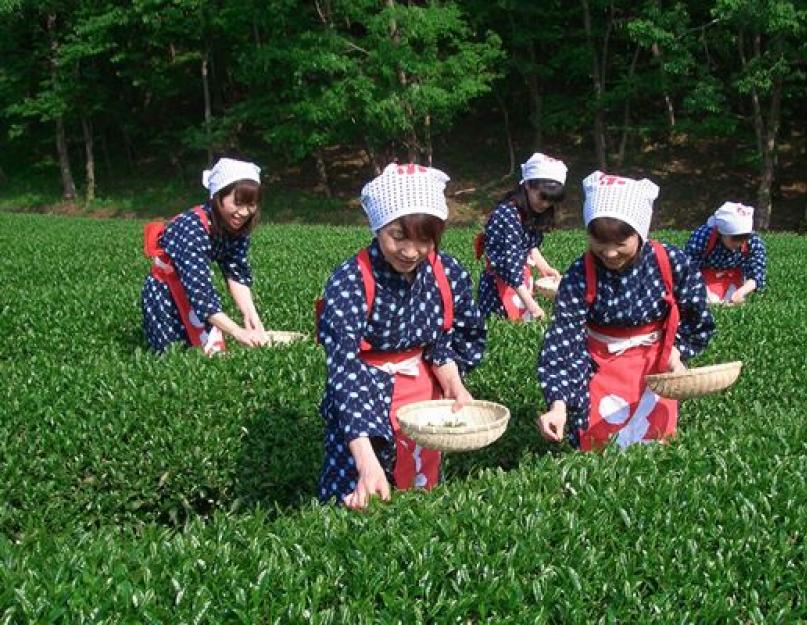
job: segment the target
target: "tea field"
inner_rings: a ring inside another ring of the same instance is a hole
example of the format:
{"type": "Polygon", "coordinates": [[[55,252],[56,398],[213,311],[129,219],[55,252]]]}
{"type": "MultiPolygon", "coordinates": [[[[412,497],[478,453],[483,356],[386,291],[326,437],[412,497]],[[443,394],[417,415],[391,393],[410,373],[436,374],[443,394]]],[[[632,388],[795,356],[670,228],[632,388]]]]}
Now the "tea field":
{"type": "MultiPolygon", "coordinates": [[[[429,494],[406,493],[361,515],[313,503],[321,453],[321,422],[317,408],[324,386],[324,356],[312,341],[250,352],[232,344],[229,356],[212,360],[180,348],[158,358],[144,350],[138,297],[148,265],[141,255],[142,222],[0,213],[0,623],[568,623],[615,622],[790,623],[807,620],[807,463],[807,240],[787,233],[765,236],[770,251],[769,290],[744,307],[715,310],[720,332],[696,365],[739,359],[746,363],[739,382],[723,395],[684,402],[675,442],[586,455],[542,443],[531,422],[543,403],[533,374],[544,325],[489,324],[489,352],[467,382],[474,396],[507,404],[512,410],[511,425],[502,439],[482,452],[448,457],[445,483],[429,494]]],[[[312,303],[332,268],[369,239],[364,228],[266,225],[256,232],[252,254],[256,300],[268,328],[313,331],[312,303]]],[[[550,233],[542,250],[561,268],[581,252],[585,237],[581,231],[550,233]]],[[[443,247],[479,273],[471,251],[472,229],[449,230],[443,247]]],[[[661,232],[658,237],[683,245],[686,232],[661,232]]]]}

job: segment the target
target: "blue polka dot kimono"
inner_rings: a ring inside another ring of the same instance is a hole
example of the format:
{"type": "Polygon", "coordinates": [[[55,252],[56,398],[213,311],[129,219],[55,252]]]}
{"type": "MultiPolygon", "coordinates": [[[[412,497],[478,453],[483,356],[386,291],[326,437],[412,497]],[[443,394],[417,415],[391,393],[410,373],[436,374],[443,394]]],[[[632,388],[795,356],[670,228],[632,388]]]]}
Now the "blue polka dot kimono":
{"type": "MultiPolygon", "coordinates": [[[[212,283],[211,262],[216,261],[225,277],[248,286],[252,285],[252,276],[247,254],[251,238],[247,235],[235,237],[208,234],[198,216],[192,209],[183,213],[167,224],[158,242],[170,258],[184,288],[193,311],[201,321],[222,310],[219,297],[212,283]]],[[[183,323],[166,284],[149,275],[146,279],[141,297],[141,301],[145,334],[150,347],[157,351],[163,351],[170,343],[179,342],[190,345],[183,323]]],[[[204,208],[210,220],[212,208],[207,204],[204,208]]]]}
{"type": "MultiPolygon", "coordinates": [[[[589,410],[589,383],[593,374],[593,362],[587,347],[587,324],[620,328],[638,327],[667,318],[670,306],[664,301],[665,287],[652,247],[646,242],[639,253],[639,259],[632,267],[621,273],[610,270],[596,262],[597,286],[596,297],[590,309],[585,300],[586,285],[583,258],[576,260],[570,267],[560,283],[555,303],[553,319],[545,335],[543,348],[538,363],[537,372],[548,408],[556,400],[565,401],[567,408],[567,435],[572,445],[579,446],[579,431],[587,429],[589,410]]],[[[673,275],[673,294],[680,310],[680,321],[674,343],[686,361],[704,350],[715,330],[714,320],[707,306],[705,288],[699,271],[690,263],[686,254],[678,248],[665,244],[673,275]]]]}
{"type": "Polygon", "coordinates": [[[743,280],[753,279],[756,283],[758,292],[765,288],[766,282],[767,251],[763,241],[759,235],[755,233],[751,234],[748,241],[748,251],[745,255],[739,250],[733,251],[724,246],[719,236],[713,250],[704,258],[712,226],[705,224],[695,230],[690,237],[686,247],[686,251],[695,267],[702,271],[708,268],[720,270],[740,268],[743,275],[743,280]]]}
{"type": "Polygon", "coordinates": [[[539,248],[543,240],[543,233],[530,230],[523,225],[519,217],[518,208],[510,202],[504,202],[499,204],[491,214],[485,227],[484,238],[485,251],[489,264],[481,275],[478,295],[480,311],[487,317],[493,314],[507,316],[504,306],[496,285],[497,277],[514,290],[524,282],[524,270],[530,251],[534,248],[539,248]]]}
{"type": "Polygon", "coordinates": [[[347,443],[359,437],[370,437],[377,456],[391,483],[395,459],[395,448],[390,416],[394,376],[367,364],[359,358],[359,343],[364,337],[376,352],[400,352],[422,347],[424,361],[439,366],[454,361],[462,375],[480,363],[483,355],[486,338],[484,320],[473,299],[471,279],[467,271],[452,257],[440,253],[454,301],[454,322],[451,331],[444,332],[442,299],[430,264],[424,261],[419,267],[412,283],[408,282],[383,259],[377,240],[370,245],[370,259],[377,290],[369,320],[362,279],[355,256],[344,262],[327,281],[324,294],[324,307],[319,326],[319,338],[326,351],[327,376],[326,389],[320,410],[325,422],[325,454],[319,487],[320,498],[323,502],[335,497],[339,503],[356,487],[358,474],[347,443]]]}

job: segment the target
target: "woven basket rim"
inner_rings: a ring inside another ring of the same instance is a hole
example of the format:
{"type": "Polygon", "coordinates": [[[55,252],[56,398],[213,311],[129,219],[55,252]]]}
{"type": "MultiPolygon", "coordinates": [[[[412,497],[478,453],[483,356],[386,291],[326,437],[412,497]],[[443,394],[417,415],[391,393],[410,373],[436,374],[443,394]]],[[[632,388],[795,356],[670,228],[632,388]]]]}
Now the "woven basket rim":
{"type": "Polygon", "coordinates": [[[651,381],[680,380],[684,380],[695,377],[704,377],[730,370],[737,369],[741,369],[743,362],[739,360],[729,362],[692,368],[682,372],[670,372],[658,374],[646,375],[645,379],[651,381]]]}
{"type": "Polygon", "coordinates": [[[265,332],[267,336],[271,339],[276,337],[281,338],[294,338],[301,339],[306,337],[306,334],[301,332],[296,331],[278,330],[266,330],[265,332]]]}
{"type": "Polygon", "coordinates": [[[500,428],[508,422],[510,417],[510,410],[505,405],[483,400],[474,400],[466,405],[483,408],[491,408],[491,412],[503,410],[501,415],[487,423],[472,425],[446,427],[448,426],[430,425],[414,423],[406,419],[407,413],[412,412],[422,407],[432,407],[449,406],[454,403],[454,399],[444,399],[442,400],[428,400],[409,403],[399,409],[397,415],[399,421],[406,422],[407,428],[414,432],[429,434],[474,434],[500,428]]]}
{"type": "Polygon", "coordinates": [[[538,288],[542,288],[550,290],[555,290],[559,287],[560,281],[550,276],[545,276],[535,280],[533,285],[538,288]]]}

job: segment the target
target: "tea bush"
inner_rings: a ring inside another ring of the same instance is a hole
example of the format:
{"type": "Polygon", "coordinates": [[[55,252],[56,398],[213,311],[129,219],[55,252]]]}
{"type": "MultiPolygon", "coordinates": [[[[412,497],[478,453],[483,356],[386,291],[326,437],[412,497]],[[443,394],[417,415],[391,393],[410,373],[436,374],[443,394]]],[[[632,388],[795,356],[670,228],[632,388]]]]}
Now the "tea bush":
{"type": "MultiPolygon", "coordinates": [[[[682,403],[679,436],[671,443],[586,455],[541,442],[531,422],[543,402],[533,375],[544,325],[490,324],[486,361],[468,380],[473,395],[507,404],[512,410],[511,426],[500,441],[479,453],[451,455],[446,462],[446,481],[431,494],[404,493],[362,515],[312,503],[321,459],[321,421],[316,410],[324,387],[324,358],[312,341],[252,352],[233,345],[227,357],[210,359],[180,348],[157,358],[144,349],[138,296],[148,265],[141,255],[141,223],[0,213],[2,297],[0,305],[2,417],[0,421],[0,623],[95,622],[385,623],[390,622],[792,622],[806,619],[805,594],[807,503],[807,406],[805,240],[791,234],[768,235],[770,289],[745,307],[715,310],[720,331],[697,365],[742,358],[745,364],[739,382],[725,394],[682,403]]],[[[369,239],[362,228],[268,225],[256,232],[252,256],[256,299],[268,327],[313,331],[312,303],[332,268],[369,239]]],[[[553,232],[546,240],[544,254],[561,268],[579,254],[585,241],[581,232],[553,232]]],[[[472,261],[470,229],[448,231],[443,245],[478,275],[479,264],[472,261]]],[[[687,233],[662,232],[658,236],[682,245],[687,233]]]]}

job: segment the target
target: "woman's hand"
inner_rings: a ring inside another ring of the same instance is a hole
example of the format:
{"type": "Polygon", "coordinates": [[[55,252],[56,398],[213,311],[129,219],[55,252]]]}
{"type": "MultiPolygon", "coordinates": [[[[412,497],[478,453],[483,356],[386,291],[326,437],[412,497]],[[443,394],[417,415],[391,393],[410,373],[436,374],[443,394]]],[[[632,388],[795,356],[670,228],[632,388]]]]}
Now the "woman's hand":
{"type": "Polygon", "coordinates": [[[536,419],[536,426],[544,439],[553,442],[559,442],[563,439],[565,425],[567,418],[566,406],[564,402],[560,401],[555,401],[552,405],[551,409],[536,419]]]}
{"type": "Polygon", "coordinates": [[[676,373],[680,373],[686,370],[686,366],[682,363],[680,352],[677,348],[673,346],[670,355],[668,362],[667,367],[668,372],[676,373]]]}
{"type": "Polygon", "coordinates": [[[244,327],[249,330],[254,330],[258,331],[262,333],[265,332],[264,326],[256,310],[253,309],[244,315],[244,327]]]}
{"type": "Polygon", "coordinates": [[[534,320],[541,320],[546,317],[546,313],[536,301],[533,298],[532,301],[527,303],[526,304],[527,309],[530,314],[534,320]]]}
{"type": "Polygon", "coordinates": [[[552,267],[547,264],[543,269],[539,268],[539,272],[542,277],[551,277],[557,281],[561,280],[562,276],[558,270],[552,267]]]}
{"type": "Polygon", "coordinates": [[[455,401],[452,407],[452,412],[456,412],[462,409],[466,405],[474,399],[463,384],[456,362],[450,361],[439,367],[434,367],[433,372],[441,388],[446,399],[454,399],[455,401]]]}
{"type": "Polygon", "coordinates": [[[365,437],[360,437],[350,442],[348,446],[354,458],[359,476],[357,484],[354,490],[343,498],[343,502],[346,507],[353,510],[359,510],[367,507],[371,498],[376,495],[380,496],[383,501],[389,501],[391,497],[390,492],[390,485],[374,451],[369,438],[365,437]]]}
{"type": "Polygon", "coordinates": [[[236,341],[247,347],[261,347],[267,345],[270,340],[266,332],[262,329],[260,330],[237,327],[231,334],[236,341]]]}

